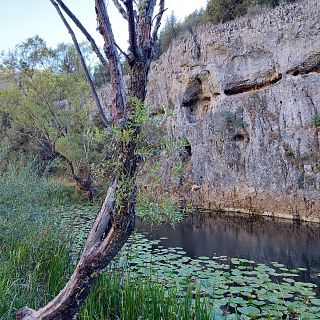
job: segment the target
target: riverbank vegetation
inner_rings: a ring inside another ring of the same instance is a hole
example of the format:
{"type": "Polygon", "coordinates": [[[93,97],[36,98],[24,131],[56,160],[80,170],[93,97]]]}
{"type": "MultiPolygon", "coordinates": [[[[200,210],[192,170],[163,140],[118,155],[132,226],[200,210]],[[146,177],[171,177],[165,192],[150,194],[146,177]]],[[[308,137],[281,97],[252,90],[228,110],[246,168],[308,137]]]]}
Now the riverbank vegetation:
{"type": "MultiPolygon", "coordinates": [[[[34,308],[38,308],[49,301],[62,289],[71,273],[72,269],[82,248],[86,233],[95,215],[98,206],[88,202],[78,194],[62,185],[52,182],[45,176],[39,177],[36,172],[35,162],[31,162],[26,165],[9,163],[6,172],[2,172],[0,176],[0,192],[1,196],[0,213],[0,229],[1,233],[0,242],[0,320],[6,320],[13,319],[17,310],[27,304],[34,308]],[[72,217],[75,207],[82,209],[86,216],[80,216],[72,217]],[[63,220],[58,213],[57,206],[64,213],[63,220]],[[74,219],[78,220],[76,224],[68,223],[74,219]]],[[[177,298],[177,291],[173,289],[166,290],[163,286],[152,281],[150,277],[138,278],[131,277],[130,271],[115,261],[113,273],[103,276],[97,283],[82,311],[82,319],[147,319],[190,319],[189,315],[194,314],[197,319],[208,319],[208,311],[204,302],[200,300],[200,293],[193,295],[190,290],[184,297],[177,298]]]]}

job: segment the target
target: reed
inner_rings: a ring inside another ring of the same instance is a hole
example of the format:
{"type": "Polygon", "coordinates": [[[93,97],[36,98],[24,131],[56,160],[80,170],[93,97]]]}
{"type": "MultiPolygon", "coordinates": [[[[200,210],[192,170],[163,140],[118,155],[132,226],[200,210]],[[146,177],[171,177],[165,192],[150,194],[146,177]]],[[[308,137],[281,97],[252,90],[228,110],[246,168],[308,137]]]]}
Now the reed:
{"type": "Polygon", "coordinates": [[[200,292],[192,292],[191,289],[183,293],[176,288],[167,288],[160,284],[155,282],[148,276],[141,278],[132,277],[131,272],[116,271],[104,274],[96,283],[88,300],[81,313],[81,319],[94,320],[114,319],[125,320],[131,319],[166,320],[188,320],[192,319],[199,320],[206,320],[210,319],[210,313],[205,298],[201,296],[200,292]]]}

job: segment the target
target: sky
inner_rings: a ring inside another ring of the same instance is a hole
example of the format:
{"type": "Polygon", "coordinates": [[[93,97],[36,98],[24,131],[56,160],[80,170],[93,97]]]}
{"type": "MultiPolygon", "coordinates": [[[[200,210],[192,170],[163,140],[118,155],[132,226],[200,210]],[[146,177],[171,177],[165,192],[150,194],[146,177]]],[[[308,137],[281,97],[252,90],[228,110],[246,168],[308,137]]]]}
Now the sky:
{"type": "MultiPolygon", "coordinates": [[[[0,0],[0,11],[1,15],[0,24],[0,52],[4,50],[13,49],[15,45],[37,34],[46,41],[47,45],[53,47],[57,44],[63,42],[71,42],[71,39],[63,24],[49,0],[0,0]]],[[[94,8],[94,0],[64,0],[65,4],[69,7],[96,40],[99,46],[102,44],[101,38],[96,29],[96,22],[94,8]]],[[[179,19],[181,19],[195,10],[205,7],[207,0],[166,0],[166,6],[167,10],[164,19],[173,11],[179,19]]],[[[115,9],[111,0],[106,0],[107,5],[115,34],[116,40],[121,47],[125,49],[127,46],[127,27],[125,22],[115,9]]],[[[77,37],[80,42],[84,40],[81,34],[77,32],[77,37]]]]}

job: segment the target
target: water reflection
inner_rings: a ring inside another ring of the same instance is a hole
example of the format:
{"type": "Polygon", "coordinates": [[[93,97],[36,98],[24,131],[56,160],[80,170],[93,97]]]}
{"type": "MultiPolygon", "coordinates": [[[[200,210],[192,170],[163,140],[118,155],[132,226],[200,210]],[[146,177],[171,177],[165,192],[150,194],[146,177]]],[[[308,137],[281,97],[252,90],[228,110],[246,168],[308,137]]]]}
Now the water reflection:
{"type": "Polygon", "coordinates": [[[309,269],[304,274],[304,281],[310,281],[317,282],[317,276],[320,272],[320,226],[294,222],[285,220],[224,213],[194,213],[189,216],[181,223],[174,228],[166,224],[156,227],[146,226],[142,227],[149,232],[151,237],[158,239],[161,237],[169,237],[161,244],[167,247],[181,247],[186,251],[188,256],[192,257],[207,256],[211,257],[215,255],[251,259],[259,263],[269,263],[275,261],[279,262],[290,268],[302,267],[309,269]]]}

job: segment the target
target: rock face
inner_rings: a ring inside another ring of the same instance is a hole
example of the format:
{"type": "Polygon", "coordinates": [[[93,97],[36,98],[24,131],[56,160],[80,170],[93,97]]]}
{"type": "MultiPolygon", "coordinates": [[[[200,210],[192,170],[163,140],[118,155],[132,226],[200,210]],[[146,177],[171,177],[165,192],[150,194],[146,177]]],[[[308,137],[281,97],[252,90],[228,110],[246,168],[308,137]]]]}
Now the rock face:
{"type": "Polygon", "coordinates": [[[167,124],[174,139],[188,139],[187,156],[182,159],[183,167],[179,183],[173,183],[169,173],[165,175],[164,189],[172,191],[188,205],[219,210],[232,210],[307,220],[320,222],[320,31],[320,4],[318,0],[308,0],[303,2],[280,7],[267,13],[208,28],[204,27],[181,38],[157,61],[152,64],[148,87],[148,102],[159,113],[170,110],[173,114],[167,124]]]}

